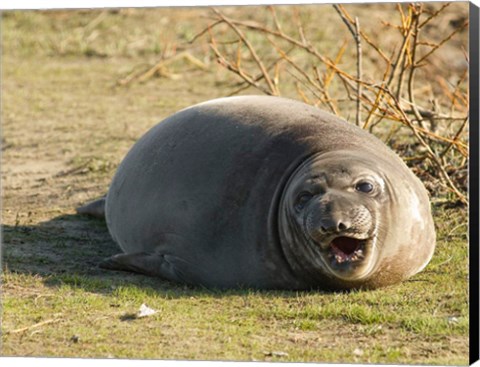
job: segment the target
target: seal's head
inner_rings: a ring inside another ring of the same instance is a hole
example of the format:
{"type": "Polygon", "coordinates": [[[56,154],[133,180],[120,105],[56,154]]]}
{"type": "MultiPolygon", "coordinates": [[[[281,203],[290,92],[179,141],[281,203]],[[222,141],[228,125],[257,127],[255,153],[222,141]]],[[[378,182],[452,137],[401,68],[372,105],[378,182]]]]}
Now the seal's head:
{"type": "Polygon", "coordinates": [[[393,167],[379,158],[361,152],[337,151],[313,156],[301,164],[289,179],[280,204],[280,229],[285,239],[283,246],[294,272],[305,274],[312,279],[312,283],[320,277],[323,283],[325,278],[334,288],[375,287],[395,282],[411,275],[427,264],[432,254],[434,248],[420,249],[415,256],[422,258],[405,261],[405,248],[411,252],[412,243],[416,238],[408,238],[410,232],[417,233],[431,217],[428,208],[425,220],[417,213],[412,215],[412,205],[419,204],[420,200],[417,195],[418,189],[406,187],[408,180],[401,175],[412,175],[410,171],[393,167]],[[390,276],[376,276],[381,269],[391,272],[390,276]]]}

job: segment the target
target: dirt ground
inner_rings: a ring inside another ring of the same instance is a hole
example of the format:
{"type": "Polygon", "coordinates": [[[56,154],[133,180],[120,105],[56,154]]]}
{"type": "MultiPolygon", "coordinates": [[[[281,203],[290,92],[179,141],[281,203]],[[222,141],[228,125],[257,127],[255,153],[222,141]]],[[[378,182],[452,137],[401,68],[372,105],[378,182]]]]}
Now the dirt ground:
{"type": "MultiPolygon", "coordinates": [[[[102,259],[118,252],[103,222],[76,215],[74,207],[105,194],[117,166],[133,143],[153,125],[180,109],[205,100],[224,96],[231,91],[229,77],[210,63],[207,72],[186,61],[170,66],[174,76],[149,79],[145,82],[119,86],[117,82],[146,62],[153,64],[160,57],[153,40],[158,39],[174,48],[178,38],[188,39],[208,21],[196,11],[185,11],[181,14],[167,10],[125,11],[104,14],[99,12],[60,12],[4,14],[2,24],[2,155],[1,159],[3,288],[2,355],[173,358],[276,360],[328,361],[364,362],[465,363],[468,352],[468,318],[465,210],[438,211],[443,237],[439,243],[440,254],[429,274],[453,280],[451,284],[430,283],[422,278],[399,289],[399,295],[385,301],[391,311],[410,300],[427,304],[418,311],[442,323],[441,329],[428,321],[418,326],[394,319],[392,326],[377,327],[389,322],[387,317],[376,321],[355,321],[340,315],[331,325],[318,316],[305,315],[305,324],[292,326],[290,297],[280,308],[286,319],[253,314],[252,326],[261,319],[263,329],[256,332],[258,336],[231,334],[232,344],[224,348],[219,340],[238,313],[244,312],[248,296],[232,294],[232,308],[224,312],[232,319],[224,321],[223,329],[210,329],[202,324],[190,324],[182,318],[192,338],[184,351],[180,346],[167,344],[185,333],[162,319],[164,329],[160,331],[149,328],[150,335],[158,335],[165,348],[158,351],[158,345],[149,345],[135,353],[132,346],[136,341],[131,329],[116,320],[141,299],[146,298],[159,305],[171,297],[189,312],[195,312],[192,298],[205,303],[206,309],[195,309],[208,315],[217,302],[225,307],[230,295],[217,296],[189,291],[182,287],[142,276],[102,271],[95,265],[102,259]],[[335,345],[338,350],[326,346],[331,335],[316,333],[317,327],[334,328],[343,339],[335,345]],[[301,350],[298,355],[291,351],[289,358],[270,352],[284,341],[289,348],[301,350]],[[82,355],[72,338],[78,334],[86,341],[82,355]],[[268,328],[281,331],[281,336],[271,342],[266,335],[268,328]],[[75,312],[96,309],[95,315],[85,312],[86,331],[81,328],[83,317],[75,312]],[[133,340],[109,342],[116,332],[133,340]],[[448,252],[448,241],[454,246],[457,252],[448,252]],[[68,332],[62,333],[55,326],[57,322],[68,332]],[[179,26],[181,22],[189,24],[180,33],[179,26]],[[370,336],[377,333],[381,336],[373,342],[370,336]],[[195,340],[203,340],[201,347],[195,347],[195,340]],[[421,293],[425,286],[433,293],[421,293]],[[122,293],[118,289],[133,284],[122,293]],[[454,276],[447,275],[450,265],[454,276]],[[355,346],[356,340],[366,347],[355,346]],[[384,350],[384,343],[392,346],[384,350]]],[[[270,295],[253,295],[252,302],[270,302],[270,295]]],[[[370,309],[369,295],[359,295],[359,303],[370,309]]],[[[311,298],[312,303],[325,298],[311,298]]]]}

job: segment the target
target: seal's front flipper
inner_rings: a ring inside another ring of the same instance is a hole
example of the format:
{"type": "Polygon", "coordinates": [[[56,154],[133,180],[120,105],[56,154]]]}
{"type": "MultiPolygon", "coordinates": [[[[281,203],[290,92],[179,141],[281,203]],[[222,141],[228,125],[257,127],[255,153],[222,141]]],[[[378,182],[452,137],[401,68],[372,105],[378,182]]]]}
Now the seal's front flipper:
{"type": "Polygon", "coordinates": [[[76,208],[77,213],[80,214],[84,214],[92,216],[97,218],[104,219],[105,219],[105,205],[106,197],[103,197],[95,201],[89,203],[80,207],[76,208]]]}
{"type": "Polygon", "coordinates": [[[185,269],[187,262],[177,257],[170,255],[153,253],[139,252],[140,253],[118,254],[106,259],[99,263],[99,267],[103,269],[135,272],[151,276],[158,276],[171,281],[178,282],[188,282],[186,275],[180,268],[181,267],[185,269]]]}

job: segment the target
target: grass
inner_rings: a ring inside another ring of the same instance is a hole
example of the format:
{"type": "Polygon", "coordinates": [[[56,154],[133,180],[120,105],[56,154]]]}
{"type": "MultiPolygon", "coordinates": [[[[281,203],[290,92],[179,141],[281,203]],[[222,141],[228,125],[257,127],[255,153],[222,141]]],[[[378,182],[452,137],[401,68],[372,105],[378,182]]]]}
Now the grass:
{"type": "MultiPolygon", "coordinates": [[[[218,292],[186,288],[139,276],[128,275],[126,281],[119,275],[113,279],[97,276],[64,274],[41,276],[8,272],[4,274],[4,310],[15,310],[15,317],[4,316],[3,331],[29,326],[48,319],[61,319],[58,323],[16,334],[4,334],[4,353],[10,356],[20,345],[25,355],[56,356],[61,349],[63,356],[146,358],[265,360],[295,361],[405,363],[420,357],[424,363],[465,363],[461,356],[453,356],[452,345],[462,346],[458,336],[468,334],[467,304],[459,301],[463,296],[450,291],[448,298],[441,291],[432,293],[419,279],[394,287],[376,291],[341,294],[324,294],[309,292],[272,292],[240,291],[218,292]],[[125,321],[125,316],[135,312],[143,302],[160,312],[151,318],[125,321]],[[272,351],[282,351],[289,356],[268,356],[272,351]],[[361,359],[355,355],[356,348],[362,351],[361,359]],[[76,343],[69,341],[74,335],[80,340],[76,343]],[[459,320],[454,323],[448,321],[453,315],[459,320]],[[428,357],[428,349],[436,350],[435,354],[428,357]]],[[[428,281],[434,284],[447,281],[430,277],[428,281]]]]}
{"type": "MultiPolygon", "coordinates": [[[[65,262],[67,257],[75,257],[76,273],[58,266],[55,273],[28,273],[32,261],[38,262],[41,257],[40,249],[29,258],[15,254],[6,246],[3,297],[4,315],[2,325],[4,355],[68,356],[134,358],[299,361],[386,363],[400,363],[465,364],[468,350],[468,310],[466,282],[466,239],[463,233],[447,236],[445,227],[439,227],[439,234],[449,240],[439,242],[435,258],[426,270],[411,280],[393,287],[372,291],[356,291],[348,293],[231,291],[218,292],[181,286],[155,279],[131,274],[102,272],[89,263],[89,255],[101,258],[102,254],[81,253],[82,249],[65,248],[65,262]],[[131,320],[128,316],[136,312],[142,302],[159,312],[150,318],[131,320]],[[18,333],[8,332],[52,319],[60,321],[18,333]]],[[[463,214],[459,210],[442,210],[436,215],[440,223],[458,222],[463,214]]],[[[107,236],[102,222],[83,219],[95,236],[107,236]]],[[[41,248],[38,238],[23,238],[41,248]]],[[[109,250],[115,252],[113,243],[107,243],[109,250]]],[[[51,269],[53,265],[46,263],[43,268],[51,269]]],[[[68,239],[68,233],[57,236],[68,239]]],[[[99,246],[98,241],[89,246],[99,246]]]]}
{"type": "MultiPolygon", "coordinates": [[[[468,361],[468,251],[466,233],[466,209],[435,202],[433,207],[438,241],[435,256],[425,270],[408,281],[384,289],[343,293],[301,292],[218,291],[192,288],[138,275],[100,270],[96,265],[102,258],[119,252],[103,222],[74,215],[76,206],[105,193],[115,169],[132,144],[150,127],[176,110],[198,102],[228,94],[234,81],[209,60],[202,45],[193,45],[192,52],[210,66],[204,72],[182,62],[169,66],[181,79],[157,78],[119,88],[115,83],[140,65],[157,62],[160,54],[173,45],[179,45],[207,25],[206,9],[148,10],[137,9],[103,13],[99,11],[5,12],[2,21],[3,63],[2,74],[2,186],[3,262],[2,285],[2,356],[41,356],[232,360],[465,365],[468,361]],[[159,312],[143,319],[132,318],[143,302],[159,312]]],[[[386,4],[372,9],[388,17],[391,10],[386,4]]],[[[259,17],[253,9],[243,8],[235,11],[259,17]]],[[[312,18],[326,23],[325,15],[321,12],[312,18]]],[[[281,16],[288,16],[288,8],[282,8],[281,16]]]]}

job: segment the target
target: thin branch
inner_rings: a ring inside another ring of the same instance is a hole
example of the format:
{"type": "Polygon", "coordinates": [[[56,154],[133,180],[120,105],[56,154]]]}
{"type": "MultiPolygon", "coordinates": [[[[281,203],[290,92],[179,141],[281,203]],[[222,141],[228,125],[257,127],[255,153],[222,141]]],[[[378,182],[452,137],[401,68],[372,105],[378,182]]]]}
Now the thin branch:
{"type": "Polygon", "coordinates": [[[225,21],[221,20],[217,20],[217,21],[207,27],[197,34],[187,42],[190,44],[191,44],[197,40],[199,38],[210,31],[213,28],[218,25],[223,23],[225,21]]]}
{"type": "MultiPolygon", "coordinates": [[[[335,115],[340,116],[340,115],[330,96],[329,95],[327,87],[324,84],[321,90],[321,91],[323,95],[323,99],[327,105],[335,115]]],[[[314,69],[314,70],[317,82],[321,85],[322,84],[318,67],[315,64],[314,69]]]]}
{"type": "Polygon", "coordinates": [[[5,332],[5,334],[12,334],[21,333],[25,331],[40,327],[48,324],[55,323],[62,321],[62,319],[49,319],[44,321],[43,321],[29,326],[5,332]]]}
{"type": "Polygon", "coordinates": [[[227,61],[218,49],[215,39],[212,34],[210,34],[211,38],[210,46],[213,51],[217,57],[218,62],[220,62],[224,67],[240,76],[244,81],[260,90],[266,94],[271,94],[270,90],[266,89],[260,84],[254,80],[242,70],[237,67],[231,63],[227,61]]]}
{"type": "Polygon", "coordinates": [[[412,58],[410,67],[410,71],[408,79],[408,88],[409,102],[411,105],[416,118],[421,127],[424,128],[423,119],[419,111],[415,102],[415,97],[413,88],[414,82],[414,76],[416,69],[416,64],[415,60],[417,48],[417,44],[419,36],[420,30],[419,22],[420,14],[422,10],[420,8],[420,12],[414,14],[414,29],[412,49],[411,56],[412,58]]]}
{"type": "Polygon", "coordinates": [[[342,6],[342,10],[338,4],[334,4],[333,6],[334,8],[340,16],[342,20],[349,30],[353,37],[356,37],[356,32],[354,28],[349,21],[343,12],[342,13],[343,8],[342,6]]]}
{"type": "Polygon", "coordinates": [[[393,64],[393,68],[391,71],[391,73],[386,86],[388,88],[390,88],[393,82],[393,81],[398,69],[403,62],[404,57],[406,50],[408,46],[408,42],[412,33],[413,29],[412,27],[409,27],[407,32],[404,36],[403,38],[402,45],[398,53],[396,60],[393,64]]]}
{"type": "Polygon", "coordinates": [[[468,121],[468,117],[466,117],[463,122],[452,141],[439,156],[442,157],[444,157],[450,150],[455,144],[455,143],[460,136],[463,132],[465,128],[468,121]]]}
{"type": "Polygon", "coordinates": [[[469,21],[468,20],[464,22],[462,26],[456,29],[449,35],[443,40],[433,48],[418,61],[417,64],[420,64],[430,56],[448,41],[456,34],[461,31],[469,25],[469,21]]]}
{"type": "MultiPolygon", "coordinates": [[[[362,30],[360,34],[369,45],[386,61],[388,65],[391,65],[392,63],[389,57],[385,55],[385,53],[376,45],[370,39],[362,30]]],[[[340,9],[343,14],[350,23],[350,24],[354,24],[354,22],[346,10],[343,6],[344,5],[338,5],[338,9],[340,9]]]]}
{"type": "Polygon", "coordinates": [[[360,25],[358,17],[355,18],[355,28],[352,26],[338,5],[334,4],[333,6],[352,35],[356,43],[357,55],[357,85],[356,112],[356,125],[360,127],[361,117],[361,106],[362,84],[360,81],[362,80],[362,49],[360,33],[360,25]]]}
{"type": "MultiPolygon", "coordinates": [[[[362,73],[362,48],[360,34],[360,26],[359,19],[355,17],[355,23],[356,27],[355,32],[355,38],[357,45],[357,79],[361,81],[363,76],[362,73]]],[[[357,100],[356,121],[356,125],[360,127],[361,117],[361,101],[360,97],[362,94],[362,83],[358,82],[357,85],[357,100]]]]}
{"type": "MultiPolygon", "coordinates": [[[[400,100],[402,93],[404,76],[409,64],[411,65],[412,56],[411,54],[410,47],[407,47],[410,43],[409,41],[405,50],[405,55],[401,61],[402,67],[400,68],[400,72],[398,78],[397,85],[396,98],[400,100]]],[[[404,15],[400,4],[396,4],[401,12],[402,22],[404,29],[409,29],[414,27],[415,20],[413,19],[415,15],[415,10],[414,5],[409,5],[408,18],[404,15]]]]}
{"type": "Polygon", "coordinates": [[[397,109],[401,113],[403,120],[411,130],[414,134],[417,139],[426,150],[430,160],[434,163],[441,174],[440,176],[443,180],[456,195],[460,201],[464,204],[468,204],[466,197],[458,190],[456,186],[452,181],[449,176],[442,164],[439,158],[432,150],[429,144],[425,142],[425,141],[411,122],[401,107],[399,102],[391,92],[387,88],[385,91],[389,94],[394,102],[397,109]]]}
{"type": "Polygon", "coordinates": [[[436,17],[444,10],[449,6],[452,4],[450,2],[442,5],[442,7],[435,12],[429,17],[420,24],[419,27],[421,29],[433,19],[436,17]]]}
{"type": "MultiPolygon", "coordinates": [[[[376,95],[375,101],[372,106],[374,107],[370,110],[370,111],[368,116],[364,123],[363,128],[363,129],[367,129],[369,125],[372,118],[373,118],[374,114],[378,109],[381,102],[382,102],[384,93],[382,89],[378,89],[376,95]]],[[[382,85],[386,83],[386,80],[391,64],[388,64],[383,76],[382,81],[382,85]]]]}
{"type": "Polygon", "coordinates": [[[456,100],[459,99],[463,102],[465,106],[468,106],[468,97],[463,95],[460,90],[460,86],[465,80],[468,75],[468,73],[469,69],[467,67],[464,72],[457,82],[455,86],[455,88],[452,94],[451,107],[451,111],[453,111],[456,100]],[[457,92],[461,94],[457,95],[457,92]]]}
{"type": "MultiPolygon", "coordinates": [[[[245,81],[244,81],[240,84],[239,88],[228,94],[228,96],[232,96],[237,94],[244,90],[250,88],[248,87],[252,86],[249,82],[245,81]]],[[[274,68],[278,66],[279,64],[283,59],[284,58],[280,57],[267,66],[267,71],[269,71],[274,68]]],[[[264,76],[261,72],[259,75],[252,79],[256,82],[258,82],[263,79],[264,76]]],[[[294,48],[293,47],[291,48],[285,52],[287,55],[292,52],[294,48]]],[[[277,82],[274,83],[277,84],[277,82]]]]}
{"type": "Polygon", "coordinates": [[[333,68],[339,73],[341,73],[347,76],[348,74],[340,69],[324,56],[317,51],[311,44],[306,45],[282,32],[272,30],[251,22],[245,22],[229,19],[232,24],[242,26],[249,29],[255,30],[278,37],[304,50],[308,53],[315,57],[328,66],[333,68]]]}
{"type": "Polygon", "coordinates": [[[277,31],[282,32],[282,29],[280,24],[276,15],[276,12],[274,6],[269,5],[268,8],[272,14],[272,15],[275,25],[277,29],[277,31]]]}
{"type": "Polygon", "coordinates": [[[220,12],[216,8],[212,8],[216,15],[220,17],[223,21],[229,25],[232,30],[236,33],[249,50],[253,58],[257,64],[261,71],[270,90],[269,94],[274,95],[278,95],[278,92],[263,64],[252,45],[246,38],[242,31],[232,22],[220,12]]]}
{"type": "Polygon", "coordinates": [[[299,15],[298,9],[296,8],[295,7],[294,17],[300,37],[301,40],[304,45],[307,45],[308,43],[305,37],[304,31],[299,15]]]}
{"type": "MultiPolygon", "coordinates": [[[[336,69],[329,67],[327,64],[327,71],[325,72],[324,79],[324,88],[328,88],[336,73],[336,69]]],[[[344,42],[340,48],[333,62],[336,66],[339,64],[347,47],[348,43],[347,39],[345,39],[344,42]]]]}
{"type": "Polygon", "coordinates": [[[296,70],[313,86],[317,89],[320,90],[322,89],[320,85],[316,83],[316,81],[297,64],[290,58],[287,55],[282,49],[269,38],[268,39],[272,45],[284,60],[289,64],[296,70]]]}

